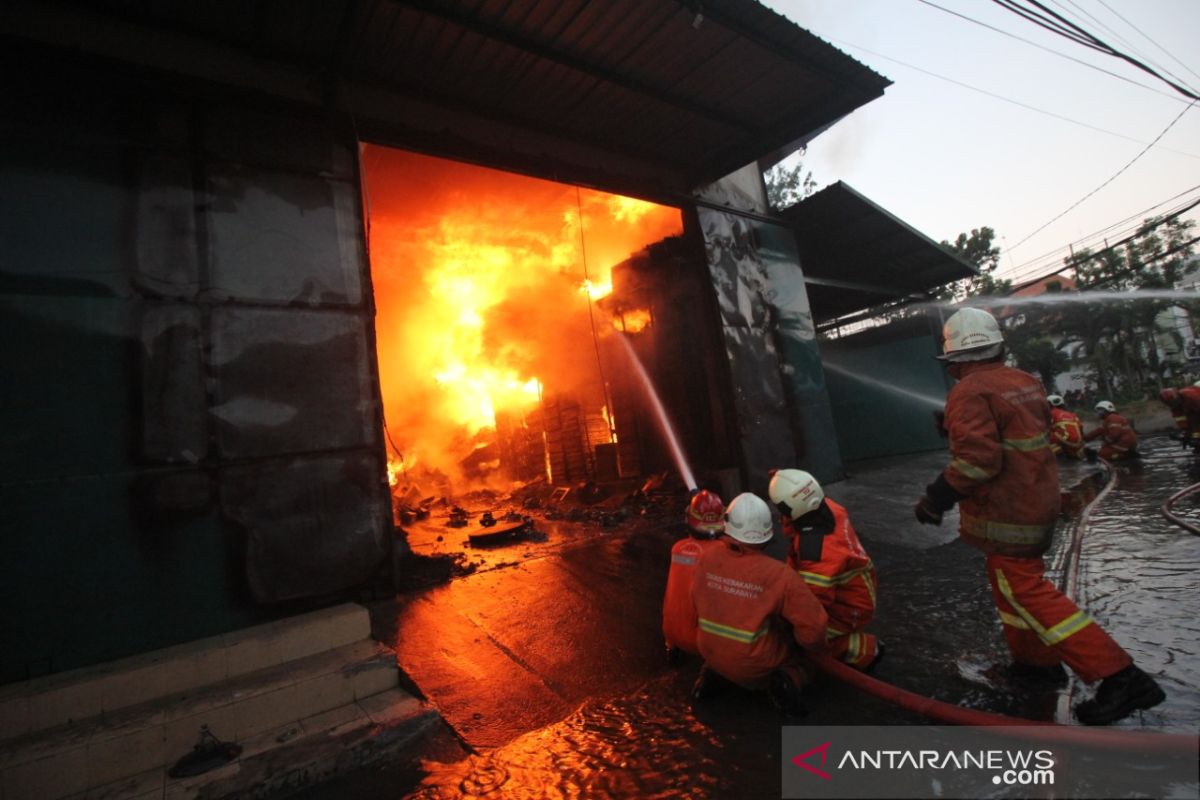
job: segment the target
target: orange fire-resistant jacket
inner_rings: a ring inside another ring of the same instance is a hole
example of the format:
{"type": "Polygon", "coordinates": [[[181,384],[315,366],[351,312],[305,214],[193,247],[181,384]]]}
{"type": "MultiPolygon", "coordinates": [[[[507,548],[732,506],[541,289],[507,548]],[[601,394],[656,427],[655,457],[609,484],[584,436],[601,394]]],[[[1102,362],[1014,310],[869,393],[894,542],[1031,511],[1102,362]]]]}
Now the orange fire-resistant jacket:
{"type": "Polygon", "coordinates": [[[690,536],[677,542],[671,550],[671,558],[663,604],[663,636],[668,647],[675,647],[693,654],[698,654],[696,614],[692,606],[691,589],[694,574],[700,558],[706,550],[718,545],[718,539],[697,539],[690,536]]]}
{"type": "Polygon", "coordinates": [[[960,503],[960,534],[964,540],[989,553],[1025,557],[1040,556],[1049,545],[1060,502],[1057,461],[1049,445],[1050,409],[1040,382],[1028,373],[993,362],[961,364],[959,381],[947,396],[945,426],[949,434],[952,459],[943,474],[948,484],[965,497],[960,503]]]}
{"type": "Polygon", "coordinates": [[[1193,439],[1200,439],[1200,387],[1191,386],[1178,390],[1181,402],[1173,411],[1175,421],[1179,429],[1186,434],[1190,434],[1193,439]]]}
{"type": "Polygon", "coordinates": [[[876,605],[876,569],[860,542],[844,507],[827,498],[825,499],[835,518],[835,529],[822,540],[821,558],[817,561],[800,559],[799,538],[794,532],[788,518],[784,518],[784,529],[790,538],[788,563],[804,580],[828,614],[829,636],[834,637],[859,630],[873,618],[876,605]]]}
{"type": "Polygon", "coordinates": [[[1056,454],[1063,452],[1078,458],[1082,456],[1083,442],[1082,423],[1078,415],[1064,409],[1056,408],[1051,408],[1051,414],[1052,426],[1050,432],[1051,449],[1056,454]]]}
{"type": "Polygon", "coordinates": [[[804,648],[821,649],[826,638],[827,614],[802,578],[792,568],[760,551],[723,536],[719,546],[708,549],[701,557],[692,587],[693,606],[697,615],[699,651],[709,666],[727,679],[745,685],[753,684],[795,658],[797,644],[804,648]]]}
{"type": "Polygon", "coordinates": [[[1111,453],[1101,453],[1102,457],[1110,457],[1120,458],[1137,446],[1137,437],[1127,419],[1115,412],[1105,415],[1100,426],[1086,433],[1085,440],[1090,441],[1103,437],[1106,447],[1111,453]]]}

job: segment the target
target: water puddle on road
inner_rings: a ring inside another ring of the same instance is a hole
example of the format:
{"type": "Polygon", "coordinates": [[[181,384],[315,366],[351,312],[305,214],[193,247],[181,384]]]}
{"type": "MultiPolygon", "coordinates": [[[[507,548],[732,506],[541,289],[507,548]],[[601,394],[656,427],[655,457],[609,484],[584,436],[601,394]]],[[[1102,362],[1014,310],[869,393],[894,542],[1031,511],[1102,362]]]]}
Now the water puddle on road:
{"type": "MultiPolygon", "coordinates": [[[[687,693],[696,670],[692,668],[656,674],[639,690],[613,698],[594,698],[561,721],[527,733],[500,747],[455,763],[424,762],[424,781],[411,796],[425,800],[472,797],[539,798],[777,797],[779,792],[779,720],[762,696],[739,692],[693,712],[687,693]]],[[[1123,727],[1194,733],[1200,714],[1200,600],[1197,592],[1200,539],[1161,518],[1158,508],[1172,493],[1200,480],[1200,462],[1166,437],[1145,437],[1140,462],[1118,466],[1117,484],[1091,512],[1081,550],[1077,598],[1168,692],[1166,703],[1117,724],[1123,727]]],[[[877,629],[889,640],[889,663],[880,668],[883,679],[951,703],[1040,719],[1054,719],[1056,696],[1013,698],[1010,687],[987,685],[986,666],[1006,658],[978,556],[956,543],[926,551],[879,547],[880,588],[897,601],[880,616],[877,629]]],[[[828,680],[813,687],[811,724],[918,724],[920,719],[828,680]]],[[[1075,515],[1096,495],[1097,483],[1084,481],[1072,506],[1075,515]]],[[[1060,566],[1069,535],[1061,536],[1046,561],[1060,566]]],[[[1176,511],[1200,521],[1200,501],[1184,501],[1176,511]]],[[[1080,465],[1064,470],[1064,483],[1075,483],[1089,468],[1080,465]]],[[[603,666],[588,665],[597,673],[598,686],[603,686],[603,666]]],[[[1087,691],[1075,686],[1074,703],[1087,691]]],[[[1052,568],[1047,576],[1057,583],[1059,576],[1052,568]]]]}

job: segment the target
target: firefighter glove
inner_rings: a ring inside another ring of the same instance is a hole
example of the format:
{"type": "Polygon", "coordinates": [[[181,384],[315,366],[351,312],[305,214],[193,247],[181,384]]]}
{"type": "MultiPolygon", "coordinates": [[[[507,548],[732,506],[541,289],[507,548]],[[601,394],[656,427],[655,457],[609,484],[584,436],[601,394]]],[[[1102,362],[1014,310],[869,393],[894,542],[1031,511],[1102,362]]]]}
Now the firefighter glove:
{"type": "Polygon", "coordinates": [[[948,438],[949,434],[945,426],[945,420],[946,416],[944,410],[936,410],[933,413],[936,433],[943,438],[948,438]]]}
{"type": "Polygon", "coordinates": [[[935,502],[927,495],[923,495],[917,503],[914,510],[916,519],[923,524],[940,525],[943,517],[943,512],[937,508],[935,502]]]}

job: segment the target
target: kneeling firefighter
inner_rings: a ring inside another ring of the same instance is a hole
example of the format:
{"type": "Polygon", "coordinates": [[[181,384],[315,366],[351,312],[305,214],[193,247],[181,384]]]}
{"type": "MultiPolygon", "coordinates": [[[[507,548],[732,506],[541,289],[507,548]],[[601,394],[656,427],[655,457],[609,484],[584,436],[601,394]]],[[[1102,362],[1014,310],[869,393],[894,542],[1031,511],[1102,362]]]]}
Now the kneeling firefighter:
{"type": "Polygon", "coordinates": [[[793,569],[762,551],[773,535],[771,512],[765,501],[751,493],[738,494],[725,511],[725,537],[701,556],[692,587],[692,597],[698,625],[697,645],[705,662],[692,696],[701,701],[712,695],[723,679],[750,689],[768,688],[773,702],[787,717],[803,714],[798,693],[809,680],[802,658],[802,650],[824,650],[828,616],[807,585],[793,569]]]}
{"type": "Polygon", "coordinates": [[[865,670],[873,667],[883,650],[876,636],[862,630],[873,618],[876,606],[876,569],[861,543],[844,507],[825,496],[823,489],[812,475],[799,469],[784,469],[774,472],[769,485],[769,498],[782,514],[784,531],[789,537],[787,562],[804,580],[825,609],[829,618],[827,632],[830,654],[850,665],[865,670]]]}
{"type": "Polygon", "coordinates": [[[917,503],[914,514],[921,523],[940,524],[944,512],[960,502],[960,536],[987,554],[986,566],[993,597],[1014,662],[1010,669],[1014,676],[1065,681],[1064,662],[1086,683],[1101,682],[1093,698],[1077,705],[1074,713],[1084,724],[1108,724],[1141,709],[1152,707],[1166,698],[1162,690],[1096,622],[1044,578],[1043,554],[1049,545],[1060,502],[1057,466],[1046,435],[1050,427],[1049,407],[1039,381],[1027,373],[1004,365],[1004,340],[994,316],[980,309],[965,308],[952,315],[944,325],[944,356],[950,375],[958,381],[948,393],[945,411],[952,460],[917,503]]]}
{"type": "Polygon", "coordinates": [[[679,662],[681,653],[698,654],[696,622],[691,599],[691,586],[699,559],[708,549],[717,545],[717,540],[724,529],[724,505],[719,496],[706,490],[700,490],[691,499],[685,515],[689,536],[679,541],[672,547],[666,588],[664,596],[662,629],[669,663],[679,662]]]}

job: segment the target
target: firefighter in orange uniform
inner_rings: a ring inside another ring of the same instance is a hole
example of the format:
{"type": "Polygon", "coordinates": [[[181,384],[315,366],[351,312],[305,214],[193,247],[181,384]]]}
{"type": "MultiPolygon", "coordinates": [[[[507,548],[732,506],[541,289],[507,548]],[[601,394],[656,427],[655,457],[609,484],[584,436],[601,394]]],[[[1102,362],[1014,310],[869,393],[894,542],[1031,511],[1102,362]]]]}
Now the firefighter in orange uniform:
{"type": "Polygon", "coordinates": [[[1101,420],[1101,425],[1085,434],[1084,439],[1088,441],[1103,437],[1103,442],[1099,454],[1101,459],[1112,461],[1137,457],[1137,436],[1128,420],[1116,412],[1115,406],[1110,401],[1104,400],[1096,404],[1095,409],[1101,420]]]}
{"type": "Polygon", "coordinates": [[[724,528],[724,505],[719,496],[706,490],[701,490],[692,497],[685,516],[690,535],[676,543],[671,550],[671,558],[663,604],[663,617],[662,628],[669,661],[677,664],[681,652],[698,654],[696,623],[691,597],[691,585],[699,558],[708,549],[717,544],[717,539],[724,528]]]}
{"type": "Polygon", "coordinates": [[[1004,341],[996,319],[981,309],[965,308],[952,315],[944,327],[944,356],[950,375],[957,380],[946,400],[946,418],[952,461],[928,488],[914,510],[921,523],[940,524],[944,512],[960,502],[960,536],[987,554],[986,566],[993,597],[1014,662],[1009,669],[1013,677],[1053,681],[1066,680],[1061,664],[1065,663],[1086,683],[1101,681],[1094,697],[1077,705],[1074,712],[1081,722],[1092,725],[1107,724],[1163,701],[1165,693],[1096,622],[1044,578],[1043,552],[1048,548],[1060,502],[1057,466],[1047,438],[1051,415],[1040,384],[1035,377],[1004,365],[1004,341]]]}
{"type": "Polygon", "coordinates": [[[725,536],[701,557],[692,586],[692,597],[698,625],[698,648],[705,661],[692,695],[695,700],[708,699],[720,686],[721,678],[751,689],[767,688],[773,703],[789,718],[804,713],[798,694],[807,681],[800,648],[823,651],[828,620],[825,610],[799,575],[785,564],[762,551],[774,534],[770,510],[765,501],[750,493],[742,493],[731,502],[725,513],[725,536]]]}
{"type": "Polygon", "coordinates": [[[1057,455],[1065,455],[1074,459],[1084,459],[1085,453],[1082,424],[1079,416],[1065,409],[1065,403],[1061,395],[1051,394],[1045,397],[1051,408],[1050,448],[1057,455]]]}
{"type": "Polygon", "coordinates": [[[876,570],[860,541],[844,507],[826,497],[821,486],[811,474],[796,468],[775,471],[769,486],[770,499],[782,514],[784,532],[789,536],[788,565],[797,571],[826,610],[829,620],[826,634],[831,655],[854,667],[865,670],[874,666],[884,651],[876,636],[861,631],[874,617],[876,602],[876,570]]]}
{"type": "Polygon", "coordinates": [[[1200,383],[1178,390],[1169,388],[1160,391],[1160,399],[1172,412],[1175,423],[1179,430],[1180,440],[1184,447],[1191,447],[1200,452],[1200,383]]]}

